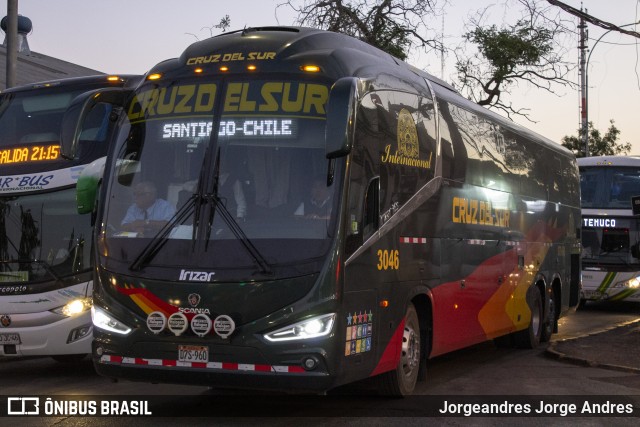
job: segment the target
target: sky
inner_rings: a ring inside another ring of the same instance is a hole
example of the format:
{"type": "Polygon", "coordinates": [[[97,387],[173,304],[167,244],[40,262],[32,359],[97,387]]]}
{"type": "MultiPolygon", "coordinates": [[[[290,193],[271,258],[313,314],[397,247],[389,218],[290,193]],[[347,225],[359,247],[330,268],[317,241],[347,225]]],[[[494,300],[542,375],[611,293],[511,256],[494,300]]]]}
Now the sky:
{"type": "MultiPolygon", "coordinates": [[[[220,30],[212,27],[228,14],[231,19],[230,31],[248,26],[291,25],[297,15],[287,7],[276,8],[283,0],[18,0],[18,14],[30,17],[34,29],[28,37],[30,50],[108,73],[143,73],[162,60],[179,56],[187,46],[196,41],[218,34],[220,30]]],[[[610,31],[594,46],[597,39],[606,31],[589,23],[589,47],[592,51],[589,62],[588,118],[602,133],[606,132],[612,118],[620,132],[619,142],[630,142],[633,148],[630,154],[640,155],[640,39],[610,31]]],[[[515,121],[559,143],[564,136],[577,134],[580,123],[580,95],[578,89],[560,88],[555,95],[522,85],[514,90],[510,99],[516,106],[529,109],[532,122],[515,116],[515,121]]],[[[582,5],[590,15],[619,26],[637,22],[640,18],[640,0],[563,0],[567,4],[579,9],[582,5]]],[[[450,0],[443,19],[439,18],[433,23],[433,28],[444,29],[445,43],[452,48],[459,44],[464,30],[463,23],[477,10],[502,0],[450,0]]],[[[420,54],[412,56],[406,61],[450,82],[453,80],[453,55],[445,56],[443,65],[441,55],[420,54]]],[[[577,63],[579,59],[577,27],[577,18],[561,11],[562,18],[573,21],[574,36],[566,39],[567,60],[577,63]]],[[[492,6],[486,19],[498,22],[515,18],[500,8],[492,6]]],[[[7,0],[0,0],[0,13],[6,16],[7,0]]],[[[577,67],[570,79],[579,84],[577,67]]],[[[640,26],[625,27],[640,32],[640,26]]]]}

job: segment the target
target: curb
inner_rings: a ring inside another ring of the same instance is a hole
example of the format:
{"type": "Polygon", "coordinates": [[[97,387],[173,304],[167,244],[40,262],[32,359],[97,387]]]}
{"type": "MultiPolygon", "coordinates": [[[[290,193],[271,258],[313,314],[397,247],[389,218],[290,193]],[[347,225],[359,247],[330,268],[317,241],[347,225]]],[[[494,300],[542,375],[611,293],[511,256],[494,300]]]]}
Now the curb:
{"type": "Polygon", "coordinates": [[[614,326],[579,336],[566,339],[559,341],[555,341],[550,343],[546,350],[546,355],[552,358],[582,366],[602,368],[612,370],[630,373],[640,373],[640,368],[626,366],[606,363],[570,355],[561,352],[556,349],[557,344],[559,343],[571,341],[586,337],[600,334],[622,327],[631,325],[640,322],[640,319],[630,321],[621,323],[614,326]]]}

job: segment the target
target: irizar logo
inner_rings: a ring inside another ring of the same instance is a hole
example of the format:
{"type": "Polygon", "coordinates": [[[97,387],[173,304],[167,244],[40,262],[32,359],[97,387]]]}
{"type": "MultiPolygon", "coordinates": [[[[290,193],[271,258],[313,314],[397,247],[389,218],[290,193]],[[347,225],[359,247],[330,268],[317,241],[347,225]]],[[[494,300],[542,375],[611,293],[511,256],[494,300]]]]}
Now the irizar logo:
{"type": "Polygon", "coordinates": [[[179,276],[179,281],[194,281],[207,282],[211,282],[215,272],[197,271],[186,270],[182,269],[179,276]]]}

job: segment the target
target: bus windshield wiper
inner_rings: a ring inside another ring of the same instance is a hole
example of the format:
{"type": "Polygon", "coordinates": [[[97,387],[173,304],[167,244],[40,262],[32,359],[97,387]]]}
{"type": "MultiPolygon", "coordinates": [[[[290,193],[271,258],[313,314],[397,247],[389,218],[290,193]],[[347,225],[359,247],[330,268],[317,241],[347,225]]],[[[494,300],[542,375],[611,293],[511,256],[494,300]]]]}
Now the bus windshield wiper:
{"type": "Polygon", "coordinates": [[[175,225],[180,223],[187,218],[193,213],[194,217],[192,231],[192,250],[195,248],[196,236],[200,219],[200,212],[203,201],[203,186],[205,169],[205,164],[209,147],[207,146],[201,168],[196,191],[190,197],[180,208],[168,222],[158,232],[151,241],[137,257],[130,266],[130,270],[138,271],[144,267],[157,253],[166,242],[169,234],[175,225]]]}
{"type": "MultiPolygon", "coordinates": [[[[47,262],[39,260],[25,259],[9,259],[7,260],[1,260],[0,264],[11,264],[15,263],[19,265],[22,264],[37,264],[42,265],[47,272],[53,277],[56,282],[59,282],[61,279],[47,262]]],[[[9,237],[5,235],[5,241],[7,241],[15,251],[19,253],[19,249],[15,244],[9,237]]]]}
{"type": "Polygon", "coordinates": [[[253,244],[237,222],[221,201],[218,195],[220,168],[220,149],[218,149],[214,166],[214,171],[213,192],[205,196],[205,200],[211,204],[206,231],[206,239],[205,250],[208,249],[212,228],[216,210],[220,211],[220,216],[227,225],[236,238],[240,241],[246,250],[258,265],[261,274],[268,275],[272,275],[273,273],[267,261],[257,248],[253,244]]]}
{"type": "Polygon", "coordinates": [[[148,245],[144,248],[132,263],[129,268],[134,271],[138,271],[144,267],[158,252],[167,241],[170,233],[175,225],[180,223],[190,216],[193,212],[196,204],[196,200],[200,198],[197,193],[191,196],[159,231],[151,240],[148,245]]]}
{"type": "Polygon", "coordinates": [[[193,225],[192,232],[192,250],[195,248],[196,236],[199,229],[200,216],[201,212],[201,207],[204,201],[203,195],[204,193],[204,188],[205,176],[206,164],[209,154],[210,147],[208,144],[203,155],[203,161],[200,170],[197,187],[195,194],[196,198],[194,206],[195,208],[193,225]]]}
{"type": "Polygon", "coordinates": [[[221,217],[234,235],[242,244],[247,251],[258,265],[260,269],[260,273],[266,275],[272,275],[273,273],[268,263],[264,257],[247,236],[233,216],[224,205],[221,200],[217,195],[212,194],[207,197],[207,200],[212,204],[211,213],[207,229],[207,241],[205,249],[208,247],[210,234],[213,220],[213,211],[218,210],[221,217]]]}
{"type": "Polygon", "coordinates": [[[611,250],[602,251],[598,254],[601,256],[619,252],[623,249],[625,249],[622,247],[616,247],[618,248],[609,249],[611,250]]]}
{"type": "Polygon", "coordinates": [[[626,259],[622,256],[616,255],[609,258],[613,258],[622,262],[624,265],[629,266],[630,264],[627,259],[626,259]]]}
{"type": "MultiPolygon", "coordinates": [[[[0,261],[0,264],[37,264],[42,266],[54,279],[57,283],[62,279],[57,275],[53,269],[47,262],[40,260],[34,260],[26,259],[28,260],[20,259],[12,259],[8,260],[4,260],[0,261]]],[[[2,271],[0,274],[1,275],[8,272],[2,271]]]]}

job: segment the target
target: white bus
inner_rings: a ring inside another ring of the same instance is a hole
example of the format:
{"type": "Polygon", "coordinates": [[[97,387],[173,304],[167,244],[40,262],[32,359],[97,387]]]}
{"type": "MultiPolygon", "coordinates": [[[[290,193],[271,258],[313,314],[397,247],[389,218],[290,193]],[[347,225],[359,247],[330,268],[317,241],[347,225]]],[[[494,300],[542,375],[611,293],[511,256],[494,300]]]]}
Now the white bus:
{"type": "Polygon", "coordinates": [[[63,114],[74,98],[81,93],[106,87],[122,87],[132,80],[132,76],[111,76],[102,75],[44,82],[10,89],[0,93],[0,357],[49,355],[60,361],[73,361],[83,358],[90,350],[92,327],[90,314],[92,286],[91,273],[91,218],[77,214],[76,206],[76,180],[86,165],[106,155],[112,123],[110,119],[110,107],[103,106],[92,111],[85,122],[87,130],[73,159],[64,159],[60,154],[59,135],[63,114]]]}
{"type": "Polygon", "coordinates": [[[640,157],[603,156],[582,158],[578,159],[582,199],[582,280],[581,307],[588,301],[608,300],[612,301],[629,300],[640,301],[640,222],[640,218],[632,214],[632,196],[640,196],[640,157]]]}

